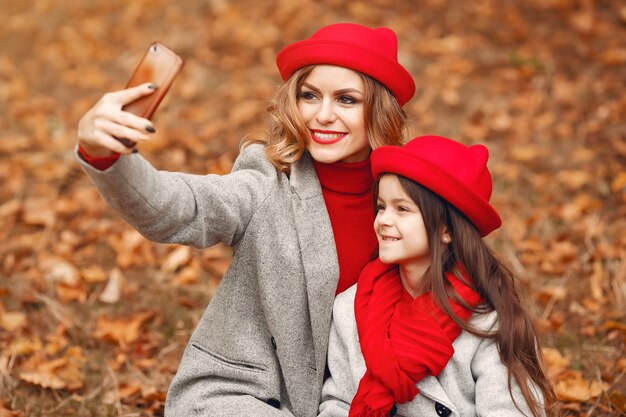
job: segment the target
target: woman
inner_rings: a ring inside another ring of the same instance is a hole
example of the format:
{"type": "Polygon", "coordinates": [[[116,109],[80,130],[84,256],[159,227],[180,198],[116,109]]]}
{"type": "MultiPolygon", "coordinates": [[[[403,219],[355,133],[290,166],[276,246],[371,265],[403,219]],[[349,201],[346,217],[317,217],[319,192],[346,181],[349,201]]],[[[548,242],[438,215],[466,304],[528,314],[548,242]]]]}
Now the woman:
{"type": "Polygon", "coordinates": [[[372,228],[370,155],[372,147],[402,143],[406,117],[401,108],[414,94],[415,87],[410,74],[397,62],[397,41],[394,32],[386,28],[371,29],[357,24],[336,24],[322,28],[309,38],[286,47],[277,55],[277,64],[284,83],[278,90],[269,110],[274,122],[263,143],[246,143],[230,174],[203,176],[157,171],[139,155],[121,145],[114,137],[123,137],[138,143],[149,139],[146,131],[154,130],[150,122],[121,111],[123,105],[153,91],[149,84],[105,95],[80,121],[78,135],[78,157],[107,202],[149,240],[205,247],[221,242],[234,248],[232,263],[190,340],[168,394],[166,409],[167,416],[316,416],[324,374],[332,305],[335,294],[353,285],[377,244],[372,228]]]}

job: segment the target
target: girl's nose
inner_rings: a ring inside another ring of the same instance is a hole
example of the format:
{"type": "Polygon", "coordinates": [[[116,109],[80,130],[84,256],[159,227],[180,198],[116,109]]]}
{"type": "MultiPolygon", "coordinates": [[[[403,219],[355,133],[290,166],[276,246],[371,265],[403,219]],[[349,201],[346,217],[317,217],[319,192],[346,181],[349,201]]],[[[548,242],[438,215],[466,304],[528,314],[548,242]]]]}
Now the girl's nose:
{"type": "Polygon", "coordinates": [[[379,225],[384,226],[390,226],[391,224],[391,216],[387,214],[387,211],[379,211],[376,217],[376,220],[379,225]]]}
{"type": "Polygon", "coordinates": [[[334,122],[336,118],[335,110],[333,105],[332,100],[323,99],[320,103],[316,116],[317,121],[322,124],[328,124],[334,122]]]}

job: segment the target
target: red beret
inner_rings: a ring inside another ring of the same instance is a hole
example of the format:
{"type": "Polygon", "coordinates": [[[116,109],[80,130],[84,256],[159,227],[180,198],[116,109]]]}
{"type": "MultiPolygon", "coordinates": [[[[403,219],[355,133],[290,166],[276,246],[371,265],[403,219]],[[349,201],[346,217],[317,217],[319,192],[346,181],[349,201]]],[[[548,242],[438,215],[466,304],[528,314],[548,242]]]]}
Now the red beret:
{"type": "Polygon", "coordinates": [[[402,147],[394,146],[385,146],[375,149],[371,155],[372,174],[376,178],[385,173],[396,174],[410,179],[436,193],[463,213],[477,228],[483,237],[501,226],[501,220],[497,212],[489,203],[492,191],[492,178],[487,168],[488,150],[484,145],[467,146],[454,140],[438,136],[421,136],[413,139],[402,147]]]}
{"type": "Polygon", "coordinates": [[[307,65],[322,64],[335,65],[351,69],[367,75],[385,85],[393,94],[401,106],[410,100],[415,92],[415,85],[413,79],[406,69],[397,60],[397,38],[394,32],[388,28],[382,28],[372,29],[362,25],[347,23],[339,23],[323,27],[316,32],[308,39],[291,44],[282,49],[278,54],[276,60],[282,79],[286,81],[295,71],[307,65]]]}

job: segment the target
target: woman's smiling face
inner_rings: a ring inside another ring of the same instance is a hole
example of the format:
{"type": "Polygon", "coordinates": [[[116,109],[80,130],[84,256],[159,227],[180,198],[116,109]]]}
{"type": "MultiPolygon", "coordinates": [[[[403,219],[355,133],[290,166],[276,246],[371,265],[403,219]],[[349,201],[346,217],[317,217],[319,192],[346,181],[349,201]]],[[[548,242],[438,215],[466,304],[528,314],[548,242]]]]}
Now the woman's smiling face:
{"type": "Polygon", "coordinates": [[[307,149],[315,160],[322,163],[345,162],[358,162],[367,158],[371,150],[367,135],[364,119],[364,102],[365,96],[363,80],[357,72],[346,68],[328,65],[317,65],[305,79],[298,98],[298,109],[310,135],[307,142],[307,149]]]}

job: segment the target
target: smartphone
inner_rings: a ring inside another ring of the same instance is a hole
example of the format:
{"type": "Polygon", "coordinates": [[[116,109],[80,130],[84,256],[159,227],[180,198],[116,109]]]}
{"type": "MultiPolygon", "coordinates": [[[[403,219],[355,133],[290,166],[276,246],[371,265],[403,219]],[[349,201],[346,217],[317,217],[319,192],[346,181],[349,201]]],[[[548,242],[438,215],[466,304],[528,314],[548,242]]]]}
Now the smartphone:
{"type": "Polygon", "coordinates": [[[135,70],[128,83],[126,89],[144,83],[151,82],[156,84],[158,88],[154,93],[140,98],[124,106],[123,110],[128,111],[144,118],[151,119],[158,106],[171,86],[175,78],[181,70],[184,64],[182,59],[173,51],[161,43],[155,42],[149,46],[148,50],[135,70]]]}
{"type": "MultiPolygon", "coordinates": [[[[159,87],[151,94],[140,98],[122,107],[122,110],[130,112],[144,118],[151,119],[160,103],[170,88],[174,80],[183,67],[184,63],[182,59],[177,54],[160,42],[154,42],[149,46],[148,50],[136,68],[126,86],[128,88],[149,82],[154,83],[159,87]]],[[[127,148],[134,148],[136,143],[128,139],[115,137],[127,148]]]]}

